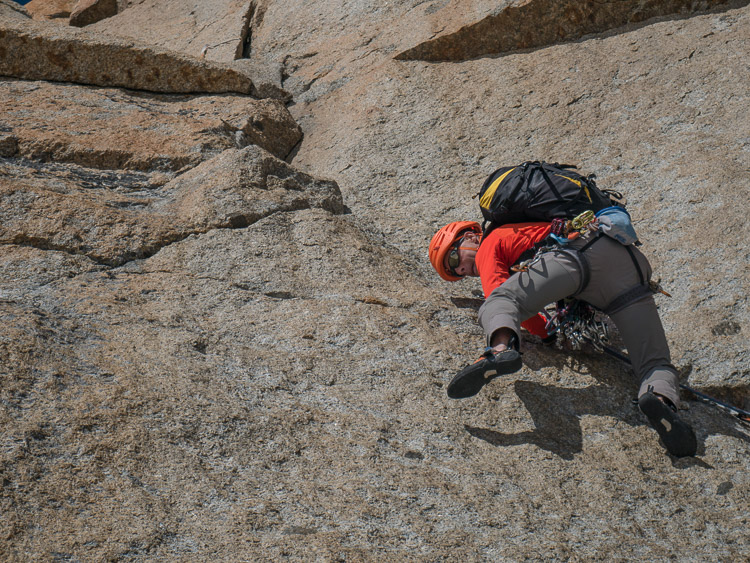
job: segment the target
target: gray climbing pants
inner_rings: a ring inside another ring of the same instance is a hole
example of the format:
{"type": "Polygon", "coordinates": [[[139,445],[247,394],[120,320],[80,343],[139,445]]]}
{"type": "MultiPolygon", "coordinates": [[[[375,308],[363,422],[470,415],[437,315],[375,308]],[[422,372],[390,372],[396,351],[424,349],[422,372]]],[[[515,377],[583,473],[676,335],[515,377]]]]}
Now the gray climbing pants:
{"type": "MultiPolygon", "coordinates": [[[[589,272],[589,280],[581,292],[583,274],[581,262],[569,252],[557,250],[546,253],[526,271],[515,274],[490,294],[479,311],[479,322],[487,337],[488,346],[494,333],[501,328],[510,328],[520,338],[520,323],[536,314],[549,304],[571,296],[581,291],[576,297],[598,308],[604,309],[616,298],[641,282],[632,259],[624,246],[603,235],[583,253],[589,272]]],[[[669,348],[653,297],[649,294],[638,298],[610,316],[625,344],[636,375],[641,381],[639,397],[649,390],[666,397],[680,407],[678,374],[671,362],[669,348]]],[[[636,248],[631,248],[646,280],[650,279],[651,268],[645,256],[636,248]]],[[[581,239],[569,243],[569,249],[580,248],[589,241],[581,239]]]]}

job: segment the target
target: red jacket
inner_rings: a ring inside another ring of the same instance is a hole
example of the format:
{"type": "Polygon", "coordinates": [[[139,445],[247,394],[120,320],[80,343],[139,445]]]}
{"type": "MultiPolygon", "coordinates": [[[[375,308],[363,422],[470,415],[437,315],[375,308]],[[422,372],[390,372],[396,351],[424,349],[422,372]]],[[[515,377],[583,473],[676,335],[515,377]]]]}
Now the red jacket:
{"type": "MultiPolygon", "coordinates": [[[[475,259],[485,298],[496,288],[506,281],[513,273],[510,268],[526,250],[530,249],[534,244],[548,236],[551,230],[550,223],[544,222],[509,224],[495,228],[482,242],[475,259]]],[[[547,336],[545,329],[546,320],[542,314],[537,315],[523,322],[521,326],[533,334],[543,337],[547,336]]]]}

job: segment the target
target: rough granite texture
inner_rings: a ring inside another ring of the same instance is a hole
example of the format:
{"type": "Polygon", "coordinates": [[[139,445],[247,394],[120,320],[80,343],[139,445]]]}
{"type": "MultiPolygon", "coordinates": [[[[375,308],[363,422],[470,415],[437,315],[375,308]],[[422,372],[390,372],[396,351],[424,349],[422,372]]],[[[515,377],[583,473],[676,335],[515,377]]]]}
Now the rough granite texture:
{"type": "MultiPolygon", "coordinates": [[[[726,236],[744,229],[748,219],[740,202],[750,199],[750,126],[745,114],[750,86],[747,51],[750,41],[748,7],[690,18],[659,22],[631,31],[521,54],[473,60],[458,64],[431,64],[385,60],[353,84],[315,83],[324,96],[290,107],[306,135],[293,162],[314,174],[335,174],[346,203],[402,249],[421,258],[434,230],[451,219],[481,219],[474,198],[486,176],[500,166],[536,159],[576,164],[585,172],[598,174],[599,184],[625,193],[646,251],[673,298],[659,301],[676,361],[696,381],[713,386],[729,382],[747,395],[750,359],[742,329],[750,319],[746,266],[750,258],[750,249],[742,237],[726,236]]],[[[468,292],[464,285],[436,283],[447,291],[468,292]]],[[[425,279],[435,279],[428,263],[423,260],[425,279]]]]}
{"type": "Polygon", "coordinates": [[[264,148],[279,158],[286,158],[302,138],[301,131],[284,105],[278,101],[234,95],[212,96],[178,96],[100,88],[94,89],[76,85],[40,81],[8,80],[0,79],[0,135],[14,139],[16,148],[12,155],[37,161],[69,162],[93,168],[112,169],[178,171],[186,167],[194,166],[228,148],[241,148],[252,143],[264,148]]]}
{"type": "MultiPolygon", "coordinates": [[[[479,282],[443,283],[428,265],[425,248],[435,229],[449,220],[479,217],[474,196],[485,176],[501,165],[538,158],[578,164],[606,186],[624,191],[645,249],[672,298],[658,297],[675,362],[690,385],[750,409],[748,273],[750,245],[744,236],[750,165],[750,6],[740,1],[707,13],[683,13],[537,49],[446,63],[394,59],[399,53],[432,39],[474,33],[506,3],[460,0],[337,3],[258,0],[253,8],[247,68],[264,73],[268,91],[290,91],[289,105],[242,95],[162,95],[131,81],[126,89],[96,87],[77,74],[66,85],[28,77],[1,52],[0,164],[0,561],[588,561],[745,560],[750,549],[750,427],[695,399],[682,414],[696,429],[699,446],[696,458],[672,459],[632,403],[638,385],[624,366],[592,350],[576,352],[524,340],[522,371],[491,383],[475,398],[451,402],[444,393],[448,380],[481,351],[479,282]]],[[[179,69],[180,57],[159,63],[160,49],[184,50],[196,28],[173,19],[178,3],[119,2],[119,17],[148,18],[155,48],[139,47],[144,63],[179,69]]],[[[0,0],[1,33],[49,35],[62,28],[72,48],[106,61],[113,39],[101,31],[67,29],[62,22],[33,22],[24,9],[0,0]]],[[[242,29],[248,11],[225,11],[225,0],[195,3],[197,19],[219,43],[227,29],[242,29]]],[[[449,49],[433,43],[436,59],[450,59],[449,49]]],[[[192,65],[197,77],[207,78],[207,67],[192,65]]],[[[570,37],[589,32],[573,26],[570,37]]]]}
{"type": "Polygon", "coordinates": [[[53,20],[68,23],[71,13],[76,8],[77,0],[32,0],[23,6],[33,18],[39,20],[53,20]]]}
{"type": "Polygon", "coordinates": [[[224,64],[202,60],[158,47],[80,29],[60,25],[54,22],[30,20],[13,16],[13,10],[0,10],[0,76],[11,76],[28,80],[44,80],[79,83],[97,86],[111,86],[170,93],[222,93],[231,92],[249,94],[253,92],[252,80],[239,70],[224,64]]]}
{"type": "MultiPolygon", "coordinates": [[[[120,265],[133,259],[151,256],[164,247],[193,235],[219,228],[236,228],[245,227],[274,212],[318,207],[339,212],[344,209],[336,183],[315,181],[259,148],[252,145],[242,150],[225,150],[218,156],[184,173],[162,186],[138,181],[138,176],[131,176],[133,183],[127,187],[121,176],[98,189],[105,175],[89,172],[88,182],[81,186],[76,178],[64,185],[53,176],[41,181],[39,171],[50,172],[48,166],[31,170],[31,178],[25,179],[12,167],[0,168],[5,173],[0,178],[0,243],[32,246],[48,250],[58,250],[74,255],[83,254],[99,264],[120,265]]],[[[71,175],[78,167],[69,167],[71,175]]]]}
{"type": "MultiPolygon", "coordinates": [[[[727,0],[663,0],[656,2],[633,0],[525,0],[518,2],[502,2],[503,8],[496,8],[484,18],[456,29],[455,20],[461,18],[461,12],[455,14],[448,10],[437,10],[433,12],[431,26],[436,32],[434,37],[400,53],[395,57],[401,60],[456,61],[526,49],[542,47],[565,41],[575,40],[587,34],[602,32],[630,24],[635,24],[660,16],[690,14],[713,7],[728,4],[727,0]]],[[[452,2],[451,8],[461,9],[461,2],[452,2]]]]}
{"type": "Polygon", "coordinates": [[[249,51],[252,38],[248,32],[253,19],[257,2],[246,0],[213,0],[208,2],[177,0],[142,0],[122,10],[115,16],[91,26],[91,31],[133,38],[142,42],[213,61],[228,62],[245,56],[249,51]],[[156,11],[160,17],[153,17],[156,11]]]}

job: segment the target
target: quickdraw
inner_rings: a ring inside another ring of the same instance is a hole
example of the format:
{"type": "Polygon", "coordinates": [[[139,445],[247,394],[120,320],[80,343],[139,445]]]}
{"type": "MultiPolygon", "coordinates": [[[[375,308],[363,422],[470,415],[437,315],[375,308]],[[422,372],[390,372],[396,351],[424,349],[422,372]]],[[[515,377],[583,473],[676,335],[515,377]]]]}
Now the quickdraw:
{"type": "Polygon", "coordinates": [[[583,301],[573,299],[559,302],[552,312],[546,311],[547,320],[546,329],[548,334],[557,333],[562,340],[567,341],[573,350],[580,350],[584,344],[589,344],[600,351],[610,342],[610,333],[606,315],[595,309],[583,301]]]}

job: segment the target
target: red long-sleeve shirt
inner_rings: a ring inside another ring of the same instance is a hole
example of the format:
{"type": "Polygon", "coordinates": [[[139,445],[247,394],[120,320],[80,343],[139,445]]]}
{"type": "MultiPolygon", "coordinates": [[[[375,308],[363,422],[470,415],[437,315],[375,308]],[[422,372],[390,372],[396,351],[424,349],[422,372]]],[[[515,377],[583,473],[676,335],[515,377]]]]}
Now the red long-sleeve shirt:
{"type": "MultiPolygon", "coordinates": [[[[493,229],[482,242],[475,259],[485,298],[496,288],[506,281],[513,273],[510,268],[526,250],[530,249],[534,244],[548,236],[551,230],[550,223],[544,222],[509,224],[493,229]]],[[[543,315],[537,314],[520,325],[531,333],[541,337],[547,337],[545,327],[546,321],[543,315]]]]}

